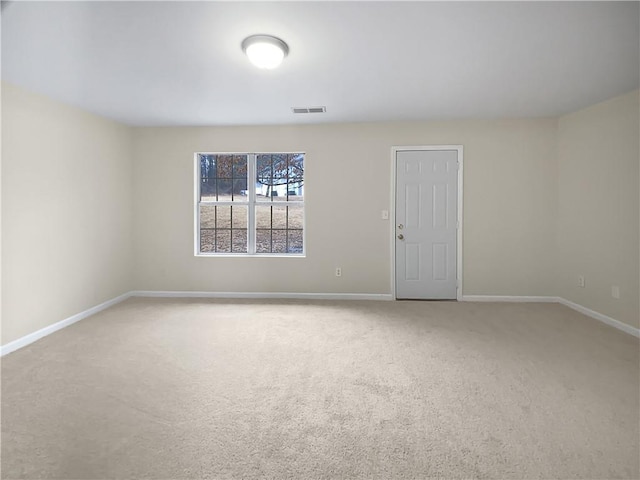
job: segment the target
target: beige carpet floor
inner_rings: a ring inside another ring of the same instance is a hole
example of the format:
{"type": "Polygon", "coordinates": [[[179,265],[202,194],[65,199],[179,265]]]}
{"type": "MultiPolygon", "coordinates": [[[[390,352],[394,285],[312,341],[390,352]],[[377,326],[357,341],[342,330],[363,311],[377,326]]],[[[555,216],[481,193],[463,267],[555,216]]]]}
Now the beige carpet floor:
{"type": "Polygon", "coordinates": [[[323,302],[144,299],[134,298],[2,358],[2,478],[114,479],[259,478],[290,479],[559,478],[638,478],[640,425],[639,340],[559,305],[434,302],[323,302]]]}

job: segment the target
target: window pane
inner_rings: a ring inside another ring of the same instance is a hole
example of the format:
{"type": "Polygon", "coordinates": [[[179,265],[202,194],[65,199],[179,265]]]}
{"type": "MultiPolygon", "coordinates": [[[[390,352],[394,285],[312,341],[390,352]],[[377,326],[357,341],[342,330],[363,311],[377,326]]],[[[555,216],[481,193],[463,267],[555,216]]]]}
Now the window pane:
{"type": "Polygon", "coordinates": [[[216,201],[216,179],[208,179],[202,178],[200,188],[200,195],[201,201],[216,201]]]}
{"type": "Polygon", "coordinates": [[[200,234],[200,252],[205,253],[211,253],[215,252],[215,230],[211,229],[201,229],[200,234]]]}
{"type": "Polygon", "coordinates": [[[304,154],[298,154],[291,154],[288,160],[287,197],[288,201],[303,201],[304,197],[304,154]]]}
{"type": "Polygon", "coordinates": [[[246,229],[248,221],[248,206],[244,205],[200,205],[200,224],[201,228],[223,228],[246,229]]]}
{"type": "Polygon", "coordinates": [[[217,165],[217,177],[222,178],[230,178],[233,176],[232,173],[233,161],[234,155],[216,155],[217,165]]]}
{"type": "Polygon", "coordinates": [[[216,223],[215,227],[219,229],[220,228],[231,228],[231,218],[232,206],[221,206],[219,205],[214,207],[217,212],[216,219],[216,223]]]}
{"type": "Polygon", "coordinates": [[[287,229],[287,206],[282,204],[276,205],[271,204],[269,205],[257,205],[255,209],[256,213],[256,220],[257,228],[263,228],[267,229],[271,228],[278,229],[287,229]]]}
{"type": "Polygon", "coordinates": [[[240,205],[235,205],[233,206],[229,206],[230,212],[230,216],[232,213],[232,229],[246,229],[248,221],[248,207],[240,205]]]}
{"type": "Polygon", "coordinates": [[[215,155],[207,155],[199,154],[200,168],[200,176],[201,183],[200,187],[201,197],[202,200],[215,200],[216,188],[217,166],[215,155]]]}
{"type": "Polygon", "coordinates": [[[247,155],[199,155],[200,161],[200,189],[202,201],[230,201],[235,200],[246,201],[247,187],[247,155]]]}
{"type": "Polygon", "coordinates": [[[289,202],[295,201],[299,201],[300,202],[304,201],[303,190],[302,186],[301,188],[290,190],[287,198],[289,202]]]}
{"type": "Polygon", "coordinates": [[[287,229],[287,215],[286,206],[282,205],[275,205],[271,207],[273,211],[272,218],[272,228],[277,229],[287,229]]]}
{"type": "Polygon", "coordinates": [[[231,229],[218,229],[214,232],[216,232],[216,253],[231,253],[231,229]]]}
{"type": "Polygon", "coordinates": [[[256,253],[302,253],[302,230],[265,230],[261,229],[256,231],[256,253]]]}
{"type": "Polygon", "coordinates": [[[256,232],[256,253],[271,253],[271,230],[258,229],[256,232]]]}
{"type": "Polygon", "coordinates": [[[200,206],[200,225],[201,229],[214,229],[216,226],[215,219],[216,221],[216,206],[200,206]]]}
{"type": "Polygon", "coordinates": [[[275,154],[258,154],[256,160],[256,185],[257,201],[264,202],[287,201],[303,201],[304,160],[304,154],[297,153],[289,154],[277,153],[275,154]]]}
{"type": "Polygon", "coordinates": [[[248,251],[247,242],[248,207],[245,205],[236,205],[232,206],[226,205],[200,206],[200,225],[201,229],[200,240],[200,251],[204,253],[213,253],[217,252],[226,253],[239,253],[248,251]]]}
{"type": "Polygon", "coordinates": [[[266,230],[260,229],[256,231],[256,253],[287,253],[287,234],[286,230],[266,230]]]}
{"type": "Polygon", "coordinates": [[[256,205],[256,226],[259,228],[302,228],[304,219],[304,210],[302,205],[278,204],[270,205],[256,205]]]}
{"type": "Polygon", "coordinates": [[[287,253],[287,234],[286,230],[272,230],[272,253],[287,253]]]}
{"type": "Polygon", "coordinates": [[[232,229],[232,253],[247,253],[247,229],[232,229]]]}
{"type": "Polygon", "coordinates": [[[247,253],[247,229],[201,229],[200,238],[200,253],[247,253]]]}
{"type": "Polygon", "coordinates": [[[256,199],[259,201],[269,201],[274,194],[272,176],[272,170],[273,164],[271,155],[258,155],[256,159],[256,199]]]}
{"type": "Polygon", "coordinates": [[[257,205],[255,210],[256,214],[257,236],[257,253],[302,253],[303,204],[277,204],[273,203],[268,205],[257,205]],[[293,242],[290,247],[289,242],[293,242]]]}
{"type": "Polygon", "coordinates": [[[235,155],[233,159],[233,171],[232,178],[241,179],[246,179],[248,170],[247,167],[247,157],[244,155],[235,155]]]}
{"type": "Polygon", "coordinates": [[[232,178],[217,178],[217,201],[231,201],[232,199],[231,193],[233,189],[232,186],[232,178]]]}
{"type": "Polygon", "coordinates": [[[268,206],[255,206],[256,222],[256,228],[261,229],[271,229],[271,216],[272,210],[270,205],[268,206]]]}
{"type": "Polygon", "coordinates": [[[215,155],[199,154],[200,166],[200,173],[202,178],[215,178],[217,175],[217,169],[215,160],[216,156],[215,155]]]}
{"type": "Polygon", "coordinates": [[[288,229],[302,229],[304,220],[304,212],[303,205],[288,205],[288,229]]]}
{"type": "Polygon", "coordinates": [[[288,230],[288,253],[297,253],[299,254],[303,252],[303,230],[288,230]]]}

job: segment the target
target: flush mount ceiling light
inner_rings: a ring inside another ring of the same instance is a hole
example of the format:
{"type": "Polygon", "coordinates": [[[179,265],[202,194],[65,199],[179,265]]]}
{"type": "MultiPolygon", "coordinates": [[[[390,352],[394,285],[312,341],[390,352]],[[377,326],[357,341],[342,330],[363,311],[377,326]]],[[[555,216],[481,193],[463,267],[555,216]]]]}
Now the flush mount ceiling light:
{"type": "Polygon", "coordinates": [[[284,58],[288,53],[289,49],[286,43],[280,39],[269,35],[255,35],[245,38],[241,45],[243,50],[253,64],[257,67],[263,69],[273,69],[280,65],[284,58]]]}

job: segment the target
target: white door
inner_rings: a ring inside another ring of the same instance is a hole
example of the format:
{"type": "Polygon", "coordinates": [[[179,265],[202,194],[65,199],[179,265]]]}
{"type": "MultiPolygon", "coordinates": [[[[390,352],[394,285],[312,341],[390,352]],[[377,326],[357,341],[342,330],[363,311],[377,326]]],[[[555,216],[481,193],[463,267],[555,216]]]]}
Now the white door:
{"type": "Polygon", "coordinates": [[[458,177],[458,150],[413,150],[396,152],[396,225],[395,231],[396,299],[457,299],[457,219],[458,177]]]}

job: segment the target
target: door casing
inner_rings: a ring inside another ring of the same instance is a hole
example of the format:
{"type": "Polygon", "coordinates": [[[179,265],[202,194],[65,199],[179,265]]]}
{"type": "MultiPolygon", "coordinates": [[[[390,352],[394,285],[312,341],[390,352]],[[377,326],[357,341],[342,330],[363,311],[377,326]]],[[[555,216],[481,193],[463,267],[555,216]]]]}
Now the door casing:
{"type": "Polygon", "coordinates": [[[456,266],[457,285],[456,294],[457,301],[462,301],[463,293],[463,246],[462,241],[463,237],[462,233],[463,229],[463,145],[430,145],[428,146],[393,146],[391,149],[391,175],[392,179],[391,192],[390,226],[391,252],[391,288],[392,298],[396,301],[396,219],[397,159],[397,153],[401,151],[423,151],[456,150],[459,164],[457,179],[458,186],[457,199],[457,207],[456,266]]]}

